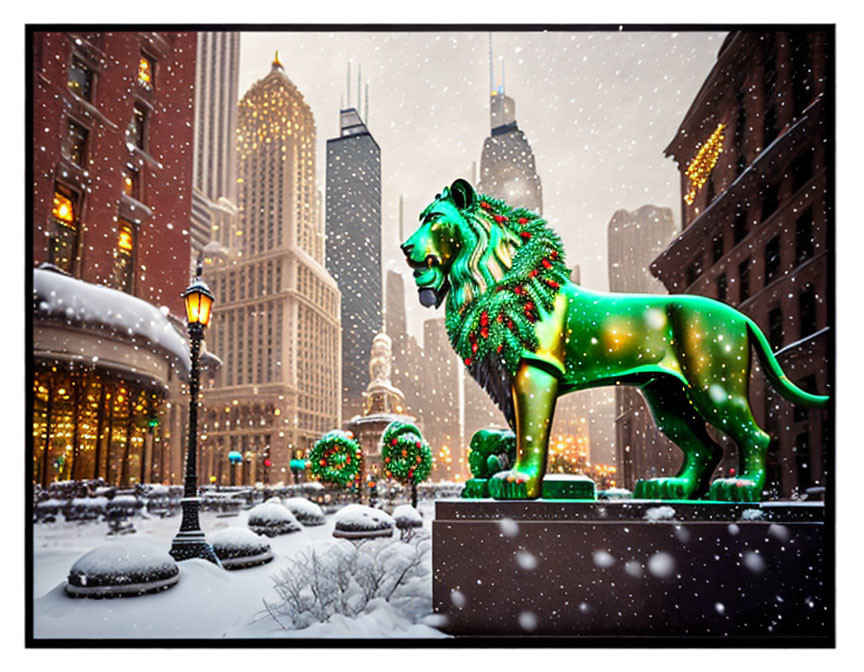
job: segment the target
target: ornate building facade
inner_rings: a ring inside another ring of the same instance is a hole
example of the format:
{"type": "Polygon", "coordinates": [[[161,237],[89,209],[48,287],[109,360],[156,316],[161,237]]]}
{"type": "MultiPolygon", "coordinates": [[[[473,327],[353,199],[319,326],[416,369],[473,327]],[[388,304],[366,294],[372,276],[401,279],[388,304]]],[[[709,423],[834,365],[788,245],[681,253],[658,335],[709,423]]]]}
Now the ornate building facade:
{"type": "MultiPolygon", "coordinates": [[[[830,289],[833,219],[829,189],[834,167],[829,122],[833,114],[832,37],[826,30],[801,29],[781,32],[742,31],[730,33],[719,51],[716,63],[692,104],[666,153],[680,166],[682,190],[682,232],[654,262],[651,270],[670,291],[700,294],[724,301],[753,318],[766,335],[788,377],[808,392],[832,395],[833,313],[830,289]]],[[[772,437],[768,452],[767,489],[783,497],[825,483],[832,424],[827,410],[798,407],[779,397],[758,371],[751,380],[751,400],[757,421],[772,437]]],[[[721,465],[727,470],[735,466],[734,462],[721,465]]]]}
{"type": "MultiPolygon", "coordinates": [[[[181,223],[189,221],[192,168],[192,124],[196,37],[192,32],[34,32],[30,41],[33,89],[32,261],[34,268],[28,280],[32,293],[33,417],[33,481],[43,486],[55,480],[102,478],[109,484],[128,486],[143,482],[181,482],[186,412],[185,389],[189,365],[181,294],[189,282],[189,238],[181,223]]],[[[216,361],[205,356],[202,361],[206,368],[216,361]]]]}
{"type": "Polygon", "coordinates": [[[255,83],[239,102],[237,129],[239,222],[227,251],[209,250],[206,277],[216,296],[213,321],[208,338],[210,347],[224,362],[223,371],[207,392],[204,425],[206,451],[199,469],[222,483],[228,483],[228,451],[238,451],[244,455],[244,482],[278,483],[288,481],[290,458],[308,450],[319,436],[340,425],[340,292],[323,265],[323,238],[315,176],[316,127],[314,117],[301,93],[286,75],[277,55],[267,76],[255,83]]]}

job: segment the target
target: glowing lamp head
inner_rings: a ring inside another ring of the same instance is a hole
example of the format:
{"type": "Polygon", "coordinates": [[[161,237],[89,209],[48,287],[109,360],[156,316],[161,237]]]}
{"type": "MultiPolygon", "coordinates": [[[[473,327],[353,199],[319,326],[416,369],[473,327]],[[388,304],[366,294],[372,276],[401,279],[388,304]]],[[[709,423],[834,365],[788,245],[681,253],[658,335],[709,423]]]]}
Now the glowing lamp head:
{"type": "Polygon", "coordinates": [[[197,277],[192,284],[182,295],[185,301],[187,313],[187,320],[190,325],[195,324],[199,324],[204,327],[208,327],[211,317],[211,309],[214,301],[214,297],[206,283],[197,277]]]}

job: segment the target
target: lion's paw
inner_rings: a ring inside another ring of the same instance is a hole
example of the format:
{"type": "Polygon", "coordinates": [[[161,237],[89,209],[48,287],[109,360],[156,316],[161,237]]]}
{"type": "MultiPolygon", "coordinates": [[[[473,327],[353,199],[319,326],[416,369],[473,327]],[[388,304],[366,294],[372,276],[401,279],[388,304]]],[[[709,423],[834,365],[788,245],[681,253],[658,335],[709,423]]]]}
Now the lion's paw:
{"type": "Polygon", "coordinates": [[[712,500],[735,502],[754,502],[760,500],[761,492],[761,488],[754,480],[745,478],[721,478],[713,481],[709,489],[708,498],[712,500]]]}
{"type": "Polygon", "coordinates": [[[677,477],[660,477],[649,479],[637,481],[634,491],[633,499],[685,499],[689,497],[693,490],[693,485],[689,479],[677,477]]]}
{"type": "Polygon", "coordinates": [[[488,482],[489,494],[496,499],[533,499],[539,497],[539,479],[520,471],[513,469],[500,472],[492,476],[488,482]]]}

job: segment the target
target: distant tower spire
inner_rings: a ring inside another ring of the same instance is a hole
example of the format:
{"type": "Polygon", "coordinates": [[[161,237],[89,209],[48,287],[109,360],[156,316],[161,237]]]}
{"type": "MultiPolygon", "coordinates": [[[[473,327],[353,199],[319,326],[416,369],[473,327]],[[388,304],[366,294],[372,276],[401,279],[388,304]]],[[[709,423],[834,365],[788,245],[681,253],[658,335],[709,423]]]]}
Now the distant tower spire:
{"type": "Polygon", "coordinates": [[[489,39],[489,88],[491,95],[495,95],[494,79],[493,68],[493,56],[492,39],[492,35],[491,30],[488,35],[489,39]]]}
{"type": "Polygon", "coordinates": [[[279,54],[277,49],[275,53],[274,59],[272,63],[272,68],[275,69],[277,68],[284,71],[284,68],[279,58],[279,54]]]}

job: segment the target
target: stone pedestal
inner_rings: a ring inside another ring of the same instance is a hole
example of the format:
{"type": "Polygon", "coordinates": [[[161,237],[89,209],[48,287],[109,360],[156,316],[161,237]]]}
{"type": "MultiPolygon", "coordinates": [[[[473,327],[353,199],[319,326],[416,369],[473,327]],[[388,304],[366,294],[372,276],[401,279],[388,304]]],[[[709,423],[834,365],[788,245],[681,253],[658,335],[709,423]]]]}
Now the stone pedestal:
{"type": "Polygon", "coordinates": [[[444,616],[443,631],[459,636],[561,636],[587,638],[672,637],[677,639],[746,638],[774,639],[793,645],[829,645],[833,638],[833,586],[826,585],[824,511],[822,502],[742,504],[684,502],[614,501],[605,502],[551,501],[438,500],[433,528],[433,596],[435,612],[444,616]]]}

